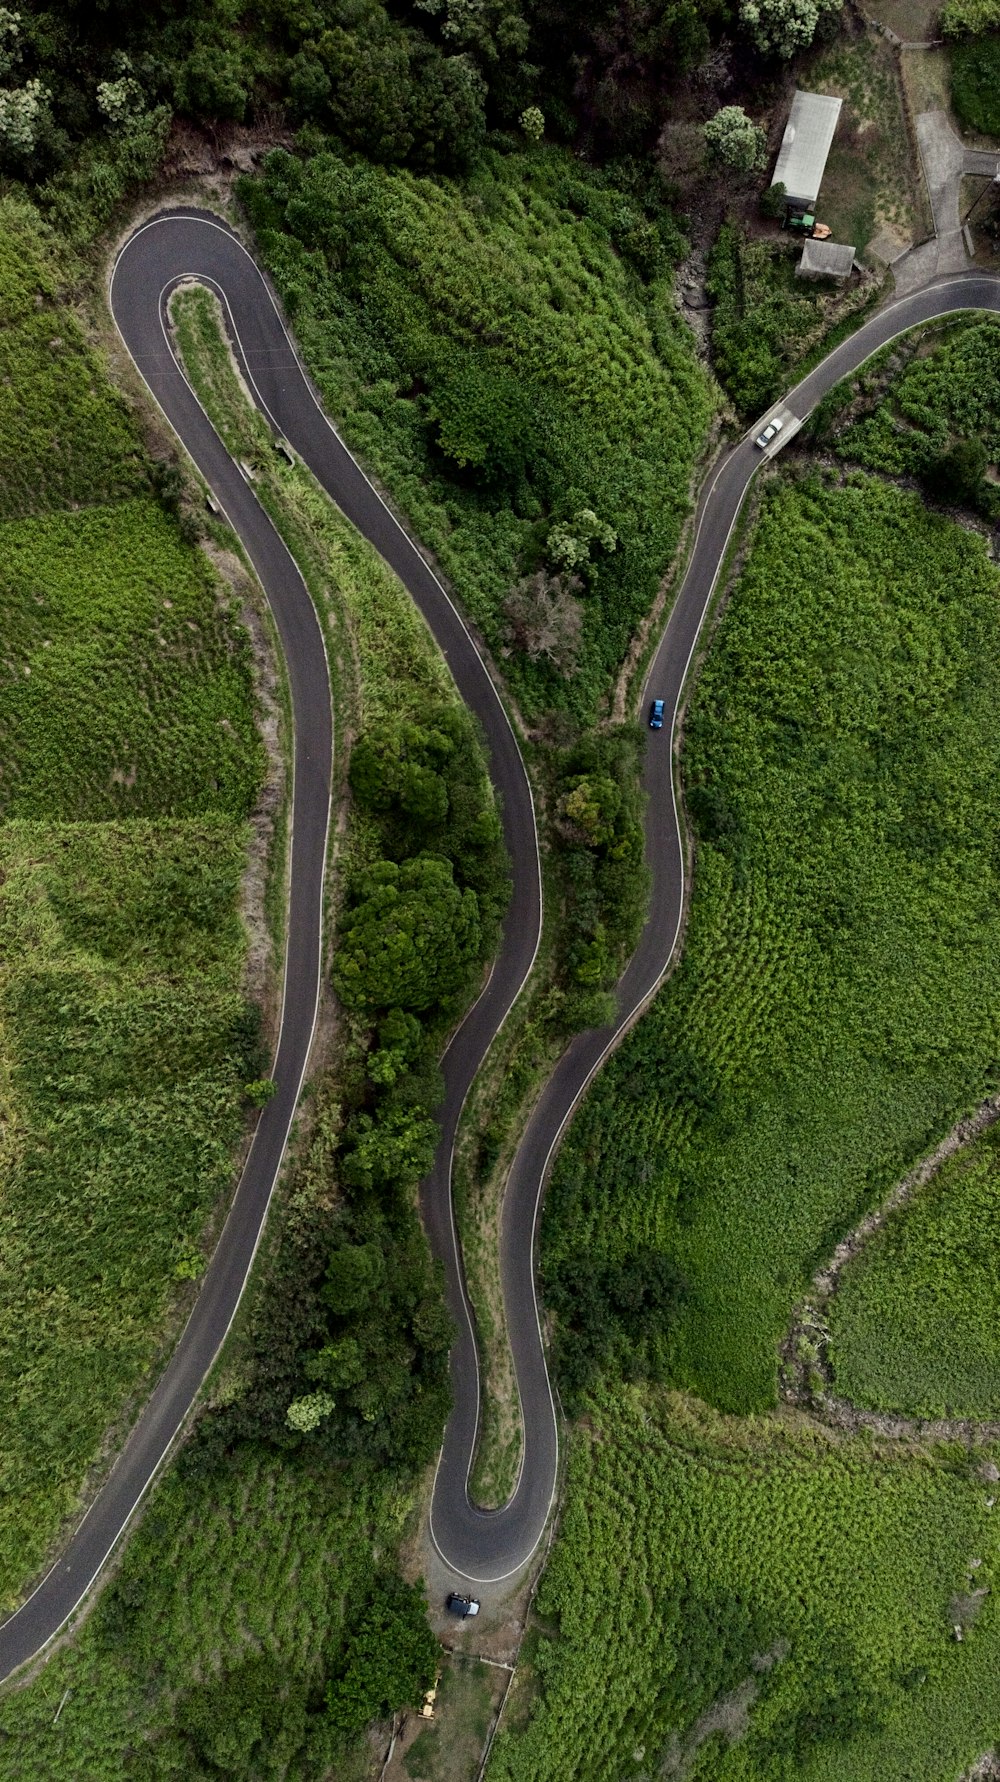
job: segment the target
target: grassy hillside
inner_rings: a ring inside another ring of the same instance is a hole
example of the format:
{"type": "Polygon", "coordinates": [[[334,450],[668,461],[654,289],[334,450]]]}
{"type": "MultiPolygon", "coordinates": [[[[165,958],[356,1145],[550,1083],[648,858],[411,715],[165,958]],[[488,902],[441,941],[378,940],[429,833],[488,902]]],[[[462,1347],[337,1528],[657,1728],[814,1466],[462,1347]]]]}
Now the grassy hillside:
{"type": "MultiPolygon", "coordinates": [[[[76,1644],[56,1654],[35,1683],[0,1703],[0,1776],[21,1782],[49,1782],[54,1776],[75,1776],[90,1782],[167,1782],[167,1778],[324,1776],[329,1758],[329,1736],[322,1710],[324,1676],[348,1654],[351,1631],[380,1574],[371,1553],[391,1553],[398,1542],[409,1499],[391,1480],[296,1468],[276,1457],[244,1449],[234,1465],[201,1478],[171,1472],[127,1549],[123,1570],[76,1644]],[[55,1725],[54,1716],[66,1690],[71,1692],[55,1725]]],[[[339,1754],[337,1782],[349,1782],[365,1773],[364,1761],[339,1754]]]]}
{"type": "Polygon", "coordinates": [[[832,443],[840,457],[891,475],[929,475],[943,454],[958,440],[978,439],[989,462],[1000,461],[1000,321],[995,316],[963,317],[940,326],[914,332],[879,354],[853,379],[840,384],[822,404],[813,425],[822,441],[832,443]]]}
{"type": "Polygon", "coordinates": [[[563,1382],[572,1397],[610,1356],[621,1368],[648,1367],[730,1409],[753,1410],[774,1401],[776,1344],[796,1294],[839,1235],[995,1080],[999,1041],[996,993],[1000,960],[993,787],[1000,769],[1000,579],[982,540],[924,509],[916,497],[854,474],[844,487],[818,477],[778,484],[767,497],[749,556],[698,683],[687,727],[684,780],[698,843],[689,931],[682,963],[651,1011],[597,1080],[566,1141],[546,1202],[541,1249],[547,1296],[560,1313],[563,1382]],[[642,1270],[643,1294],[625,1293],[618,1275],[642,1270]]]}
{"type": "MultiPolygon", "coordinates": [[[[419,1700],[439,1661],[420,1590],[400,1584],[395,1556],[412,1514],[420,1472],[438,1445],[447,1408],[449,1321],[416,1211],[415,1184],[426,1165],[440,1083],[433,1061],[444,1037],[441,1012],[373,1021],[369,1010],[344,1012],[329,1069],[314,1080],[301,1117],[299,1148],[272,1215],[262,1259],[192,1442],[157,1494],[123,1565],[74,1645],[0,1711],[0,1778],[47,1777],[55,1764],[88,1777],[270,1777],[275,1782],[352,1781],[370,1768],[365,1723],[419,1700]],[[319,1415],[293,1426],[288,1407],[318,1400],[319,1415]],[[53,1714],[64,1689],[73,1691],[50,1739],[53,1714]],[[378,1169],[384,1145],[392,1179],[378,1169]]],[[[302,469],[276,457],[269,433],[243,399],[217,331],[217,304],[203,292],[186,292],[172,307],[185,364],[230,449],[255,466],[257,489],[300,561],[326,629],[338,693],[338,733],[372,744],[401,735],[414,753],[426,725],[458,746],[415,782],[426,798],[439,770],[449,798],[447,833],[435,839],[464,883],[482,876],[481,935],[488,944],[507,889],[502,843],[479,739],[425,626],[400,585],[302,469]]],[[[415,835],[389,800],[370,810],[359,797],[338,835],[337,890],[391,847],[403,858],[415,835]]]]}
{"type": "Polygon", "coordinates": [[[668,270],[676,239],[668,215],[657,227],[631,199],[560,151],[488,157],[465,184],[350,164],[326,152],[303,164],[280,152],[269,158],[263,177],[240,188],[268,263],[294,319],[297,339],[332,413],[440,561],[528,710],[561,704],[580,718],[592,716],[674,553],[689,504],[688,485],[713,407],[709,388],[673,299],[668,270]],[[542,573],[528,593],[529,616],[508,604],[518,582],[542,573]],[[554,612],[548,628],[536,621],[545,602],[554,612]]]}
{"type": "Polygon", "coordinates": [[[5,1140],[0,1156],[5,1217],[0,1262],[0,1391],[6,1411],[0,1482],[0,1601],[8,1603],[42,1560],[103,1442],[155,1355],[165,1315],[181,1284],[204,1266],[199,1241],[208,1217],[230,1185],[247,1078],[259,1072],[258,1014],[241,990],[246,938],[237,912],[250,815],[263,773],[249,640],[221,598],[214,577],[159,497],[168,485],[145,456],[133,425],[66,303],[67,266],[30,211],[5,202],[0,219],[0,1070],[5,1140]]]}
{"type": "Polygon", "coordinates": [[[1000,1138],[994,1129],[949,1163],[912,1202],[896,1212],[847,1268],[830,1306],[831,1352],[837,1389],[855,1402],[880,1410],[898,1410],[919,1416],[994,1419],[1000,1414],[1000,1165],[1000,1138]]]}
{"type": "Polygon", "coordinates": [[[995,1591],[1000,1531],[980,1469],[987,1455],[936,1454],[836,1436],[803,1420],[768,1417],[738,1424],[650,1388],[607,1388],[573,1437],[564,1523],[537,1601],[543,1625],[525,1655],[528,1666],[489,1765],[490,1782],[615,1782],[673,1776],[697,1782],[939,1782],[955,1777],[1000,1734],[995,1678],[1000,1652],[1000,1606],[995,1591]]]}

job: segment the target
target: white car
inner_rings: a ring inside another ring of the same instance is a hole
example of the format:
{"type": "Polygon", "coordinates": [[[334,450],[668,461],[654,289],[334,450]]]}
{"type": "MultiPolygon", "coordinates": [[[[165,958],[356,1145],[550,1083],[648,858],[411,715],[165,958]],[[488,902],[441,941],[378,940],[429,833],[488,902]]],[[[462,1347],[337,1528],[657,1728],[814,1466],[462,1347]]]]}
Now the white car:
{"type": "Polygon", "coordinates": [[[780,432],[783,426],[782,418],[774,417],[765,427],[755,441],[756,446],[763,450],[767,448],[780,432]]]}

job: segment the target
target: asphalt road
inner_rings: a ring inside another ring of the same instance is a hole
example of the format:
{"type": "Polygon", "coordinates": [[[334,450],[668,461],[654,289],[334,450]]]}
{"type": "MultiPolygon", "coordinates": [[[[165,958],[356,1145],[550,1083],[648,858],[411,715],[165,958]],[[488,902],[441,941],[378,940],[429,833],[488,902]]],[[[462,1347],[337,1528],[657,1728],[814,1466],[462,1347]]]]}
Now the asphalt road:
{"type": "MultiPolygon", "coordinates": [[[[483,727],[513,869],[513,897],[493,974],[445,1054],[441,1143],[421,1198],[430,1242],[445,1264],[448,1295],[459,1333],[451,1359],[455,1401],[436,1477],[431,1522],[435,1544],[457,1582],[495,1583],[519,1571],[535,1551],[554,1498],[558,1457],[557,1419],[542,1346],[535,1288],[537,1225],[547,1167],[562,1132],[591,1077],[666,975],[679,934],[684,894],[684,858],[671,765],[675,721],[689,664],[739,508],[760,458],[747,438],[719,459],[703,490],[690,564],[650,670],[644,695],[665,697],[670,725],[650,736],[645,765],[647,851],[654,879],[650,916],[618,990],[619,1016],[613,1026],[580,1035],[570,1044],[538,1100],[515,1158],[503,1209],[501,1259],[505,1301],[525,1425],[524,1459],[515,1492],[503,1511],[482,1513],[469,1500],[467,1486],[478,1416],[478,1368],[452,1214],[450,1180],[454,1135],[468,1088],[535,960],[541,920],[540,872],[530,787],[513,730],[474,640],[445,590],[327,422],[295,352],[266,279],[227,227],[205,211],[166,212],[137,230],[117,257],[110,288],[111,312],[136,366],[244,543],[274,611],[289,673],[295,734],[291,879],[284,1007],[274,1073],[279,1092],[262,1114],[232,1207],[183,1334],[101,1490],[60,1556],[21,1608],[0,1627],[0,1680],[38,1653],[72,1615],[104,1566],[169,1451],[235,1315],[267,1213],[308,1058],[320,984],[324,863],[329,814],[332,731],[329,680],[322,636],[300,574],[237,465],[230,459],[174,361],[163,323],[168,292],[182,279],[197,278],[221,294],[244,375],[262,409],[344,511],[402,578],[444,651],[459,691],[483,727]]],[[[836,381],[903,329],[954,309],[1000,308],[1000,279],[967,274],[913,295],[877,314],[795,388],[787,403],[803,419],[836,381]]]]}

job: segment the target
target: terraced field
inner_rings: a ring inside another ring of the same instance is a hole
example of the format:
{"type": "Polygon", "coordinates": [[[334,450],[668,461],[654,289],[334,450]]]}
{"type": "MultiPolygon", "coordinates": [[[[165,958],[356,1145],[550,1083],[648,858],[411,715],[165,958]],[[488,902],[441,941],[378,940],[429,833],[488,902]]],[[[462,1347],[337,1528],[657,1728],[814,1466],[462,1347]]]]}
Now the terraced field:
{"type": "Polygon", "coordinates": [[[238,913],[251,813],[264,772],[249,638],[170,508],[171,478],[147,460],[134,426],[68,303],[68,266],[31,211],[5,201],[0,210],[0,1096],[3,1102],[0,1381],[5,1417],[0,1489],[0,1603],[11,1603],[77,1501],[87,1470],[155,1355],[165,1316],[184,1282],[201,1272],[204,1225],[228,1187],[244,1118],[243,1083],[260,1072],[259,1013],[242,991],[247,939],[238,913]]]}

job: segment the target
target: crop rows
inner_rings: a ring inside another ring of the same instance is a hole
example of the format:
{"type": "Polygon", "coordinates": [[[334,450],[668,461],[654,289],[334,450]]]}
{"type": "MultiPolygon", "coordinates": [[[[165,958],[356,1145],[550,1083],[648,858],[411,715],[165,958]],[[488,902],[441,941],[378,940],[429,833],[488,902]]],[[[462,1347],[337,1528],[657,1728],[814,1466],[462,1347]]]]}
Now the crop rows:
{"type": "Polygon", "coordinates": [[[896,1211],[845,1272],[831,1308],[832,1357],[838,1391],[864,1406],[926,1417],[996,1419],[1000,1412],[1000,1172],[995,1129],[948,1163],[913,1201],[896,1211]]]}
{"type": "Polygon", "coordinates": [[[776,1345],[795,1295],[838,1237],[988,1086],[1000,1043],[995,993],[1000,958],[992,789],[1000,766],[997,575],[980,539],[923,510],[915,498],[862,479],[841,490],[814,480],[773,493],[697,689],[687,729],[685,768],[688,803],[699,839],[689,931],[682,963],[647,1017],[608,1066],[575,1121],[555,1171],[542,1228],[543,1273],[565,1293],[596,1262],[626,1262],[650,1244],[673,1259],[685,1281],[670,1335],[672,1377],[731,1410],[773,1403],[776,1345]]]}
{"type": "Polygon", "coordinates": [[[540,1696],[524,1729],[497,1737],[489,1782],[606,1782],[679,1774],[719,1782],[877,1782],[892,1774],[929,1782],[958,1772],[1000,1729],[993,1678],[1000,1649],[1000,1610],[989,1590],[1000,1554],[979,1457],[950,1458],[886,1449],[766,1418],[740,1426],[664,1393],[618,1387],[599,1394],[587,1424],[574,1434],[561,1532],[537,1599],[545,1630],[525,1654],[540,1696]]]}

